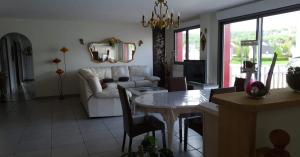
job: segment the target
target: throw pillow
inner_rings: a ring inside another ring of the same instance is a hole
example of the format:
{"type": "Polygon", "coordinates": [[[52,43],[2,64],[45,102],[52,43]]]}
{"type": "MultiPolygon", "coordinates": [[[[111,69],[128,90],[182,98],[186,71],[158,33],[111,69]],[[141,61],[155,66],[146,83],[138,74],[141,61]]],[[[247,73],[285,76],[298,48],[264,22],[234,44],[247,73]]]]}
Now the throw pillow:
{"type": "Polygon", "coordinates": [[[119,77],[118,81],[121,82],[125,82],[129,81],[129,77],[119,77]]]}
{"type": "Polygon", "coordinates": [[[102,88],[99,80],[96,76],[91,76],[93,77],[89,77],[87,80],[90,87],[93,92],[93,93],[97,93],[102,92],[102,88]]]}
{"type": "Polygon", "coordinates": [[[106,89],[108,86],[106,83],[101,83],[102,89],[106,89]]]}
{"type": "Polygon", "coordinates": [[[114,80],[110,78],[104,78],[106,79],[102,79],[101,82],[104,83],[110,83],[114,82],[114,80]]]}

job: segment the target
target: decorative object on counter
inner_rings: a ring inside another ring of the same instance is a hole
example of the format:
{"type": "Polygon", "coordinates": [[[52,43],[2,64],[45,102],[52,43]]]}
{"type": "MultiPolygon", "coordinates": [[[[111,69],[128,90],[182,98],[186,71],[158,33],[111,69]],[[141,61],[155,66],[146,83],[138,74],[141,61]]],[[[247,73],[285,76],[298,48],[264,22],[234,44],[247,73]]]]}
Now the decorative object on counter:
{"type": "Polygon", "coordinates": [[[300,67],[300,56],[296,57],[295,57],[291,59],[290,58],[289,64],[288,62],[287,67],[289,67],[286,77],[287,84],[288,84],[290,88],[294,89],[294,90],[299,92],[300,90],[300,85],[299,81],[300,75],[299,77],[300,73],[299,75],[300,67]]]}
{"type": "Polygon", "coordinates": [[[290,142],[290,136],[286,131],[279,129],[275,130],[273,130],[269,135],[270,140],[273,145],[274,148],[262,147],[264,148],[257,149],[257,157],[291,157],[290,153],[287,151],[285,149],[290,142]]]}
{"type": "Polygon", "coordinates": [[[180,13],[178,12],[177,20],[173,20],[174,12],[172,8],[171,14],[168,9],[167,0],[156,0],[155,3],[154,10],[152,11],[152,15],[149,21],[145,21],[145,17],[143,14],[142,19],[142,23],[143,27],[149,27],[149,25],[152,29],[156,29],[157,28],[163,30],[163,29],[174,28],[178,28],[180,24],[180,13]]]}
{"type": "Polygon", "coordinates": [[[207,28],[205,28],[203,33],[202,31],[200,34],[201,41],[199,42],[201,42],[201,46],[200,46],[202,51],[204,51],[206,47],[207,39],[206,38],[207,32],[207,28]]]}
{"type": "MultiPolygon", "coordinates": [[[[277,57],[277,53],[274,53],[274,55],[270,69],[268,75],[266,83],[266,85],[259,81],[251,82],[247,77],[246,81],[247,83],[246,92],[248,95],[249,96],[253,98],[261,98],[268,94],[269,92],[272,79],[273,71],[276,63],[277,57]],[[247,82],[248,81],[250,82],[247,82]]],[[[252,77],[250,76],[249,76],[250,78],[252,77]]]]}
{"type": "Polygon", "coordinates": [[[124,42],[119,39],[113,37],[104,40],[100,42],[92,42],[88,44],[88,49],[90,53],[91,57],[91,60],[96,63],[101,63],[106,62],[113,63],[122,62],[127,63],[132,61],[136,52],[136,47],[135,43],[128,42],[124,42]]]}
{"type": "Polygon", "coordinates": [[[139,40],[138,42],[138,46],[142,46],[140,45],[144,44],[142,40],[139,40]]]}
{"type": "Polygon", "coordinates": [[[161,149],[160,150],[156,144],[156,139],[152,136],[145,136],[145,137],[141,143],[142,144],[138,147],[138,151],[136,152],[129,152],[125,154],[124,154],[120,157],[174,157],[173,152],[169,149],[165,148],[161,149]]]}
{"type": "Polygon", "coordinates": [[[286,75],[286,79],[287,83],[291,89],[292,88],[295,91],[299,92],[300,90],[300,68],[299,66],[295,67],[292,67],[292,66],[288,68],[288,71],[286,75]]]}

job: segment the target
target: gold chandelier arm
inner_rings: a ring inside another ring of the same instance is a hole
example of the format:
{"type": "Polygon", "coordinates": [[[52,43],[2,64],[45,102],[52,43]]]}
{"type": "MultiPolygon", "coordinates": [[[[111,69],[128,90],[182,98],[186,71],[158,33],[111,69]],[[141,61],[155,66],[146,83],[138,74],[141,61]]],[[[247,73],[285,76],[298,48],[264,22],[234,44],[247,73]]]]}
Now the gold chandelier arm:
{"type": "Polygon", "coordinates": [[[153,9],[152,14],[151,18],[147,21],[145,21],[145,17],[143,15],[142,23],[143,27],[147,27],[156,28],[164,29],[165,28],[175,27],[175,28],[179,27],[180,21],[180,19],[179,14],[177,19],[173,20],[173,10],[172,13],[169,13],[169,8],[167,4],[167,0],[157,0],[155,1],[154,10],[153,9]]]}

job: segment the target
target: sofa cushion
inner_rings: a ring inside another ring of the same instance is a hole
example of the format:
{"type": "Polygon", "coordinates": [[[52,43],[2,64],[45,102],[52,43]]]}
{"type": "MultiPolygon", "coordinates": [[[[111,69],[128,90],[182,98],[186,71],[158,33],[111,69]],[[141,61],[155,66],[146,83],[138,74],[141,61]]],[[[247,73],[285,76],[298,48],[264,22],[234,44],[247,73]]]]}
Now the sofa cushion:
{"type": "Polygon", "coordinates": [[[118,82],[118,86],[119,85],[125,88],[131,88],[135,87],[135,82],[131,81],[126,81],[128,82],[118,82]]]}
{"type": "Polygon", "coordinates": [[[137,81],[133,81],[135,82],[135,86],[137,87],[148,86],[152,86],[153,85],[151,81],[147,80],[141,80],[137,81]]]}
{"type": "Polygon", "coordinates": [[[94,93],[98,93],[102,92],[102,87],[98,78],[99,77],[93,76],[91,78],[90,76],[87,80],[88,83],[90,87],[93,92],[94,93]]]}
{"type": "Polygon", "coordinates": [[[107,88],[103,89],[102,92],[95,93],[95,96],[98,98],[118,98],[119,96],[117,88],[117,84],[115,83],[107,83],[107,88]]]}
{"type": "Polygon", "coordinates": [[[125,82],[129,81],[129,77],[119,77],[118,81],[121,82],[125,82]]]}
{"type": "Polygon", "coordinates": [[[155,81],[160,81],[160,78],[156,76],[146,76],[145,78],[146,80],[155,81]]]}
{"type": "Polygon", "coordinates": [[[145,77],[143,76],[131,76],[130,80],[133,81],[138,81],[145,80],[145,77]]]}
{"type": "Polygon", "coordinates": [[[115,81],[113,79],[109,78],[104,78],[106,79],[102,79],[101,82],[104,83],[113,83],[115,81]]]}
{"type": "Polygon", "coordinates": [[[99,67],[95,68],[90,68],[90,69],[95,76],[96,76],[101,80],[107,78],[112,78],[112,74],[111,67],[99,67]]]}
{"type": "Polygon", "coordinates": [[[147,66],[137,65],[133,66],[130,66],[128,67],[130,76],[133,77],[144,77],[149,75],[147,66]]]}
{"type": "Polygon", "coordinates": [[[127,66],[115,66],[111,68],[112,70],[112,77],[115,81],[119,81],[117,80],[121,77],[129,77],[129,71],[127,66]]]}
{"type": "Polygon", "coordinates": [[[86,80],[94,76],[93,71],[92,73],[91,69],[87,68],[82,68],[84,69],[80,69],[79,72],[86,80]]]}

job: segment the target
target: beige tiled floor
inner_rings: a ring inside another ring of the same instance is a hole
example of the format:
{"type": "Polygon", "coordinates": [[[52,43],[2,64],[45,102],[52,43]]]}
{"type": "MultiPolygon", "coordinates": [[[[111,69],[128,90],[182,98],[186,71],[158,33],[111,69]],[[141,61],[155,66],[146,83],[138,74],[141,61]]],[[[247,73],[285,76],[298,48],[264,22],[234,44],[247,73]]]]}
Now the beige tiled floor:
{"type": "MultiPolygon", "coordinates": [[[[121,154],[121,146],[123,131],[122,117],[98,118],[88,119],[82,106],[80,105],[78,97],[73,97],[60,101],[54,98],[36,100],[24,102],[12,102],[4,104],[0,104],[0,157],[119,157],[121,154]]],[[[176,157],[202,157],[202,138],[197,133],[190,131],[188,151],[183,153],[183,145],[179,143],[178,134],[177,130],[178,126],[176,125],[174,136],[174,142],[172,148],[176,157]]],[[[144,135],[134,138],[133,144],[133,148],[137,148],[143,138],[144,135]]],[[[160,133],[157,131],[158,145],[161,145],[160,133]]]]}

